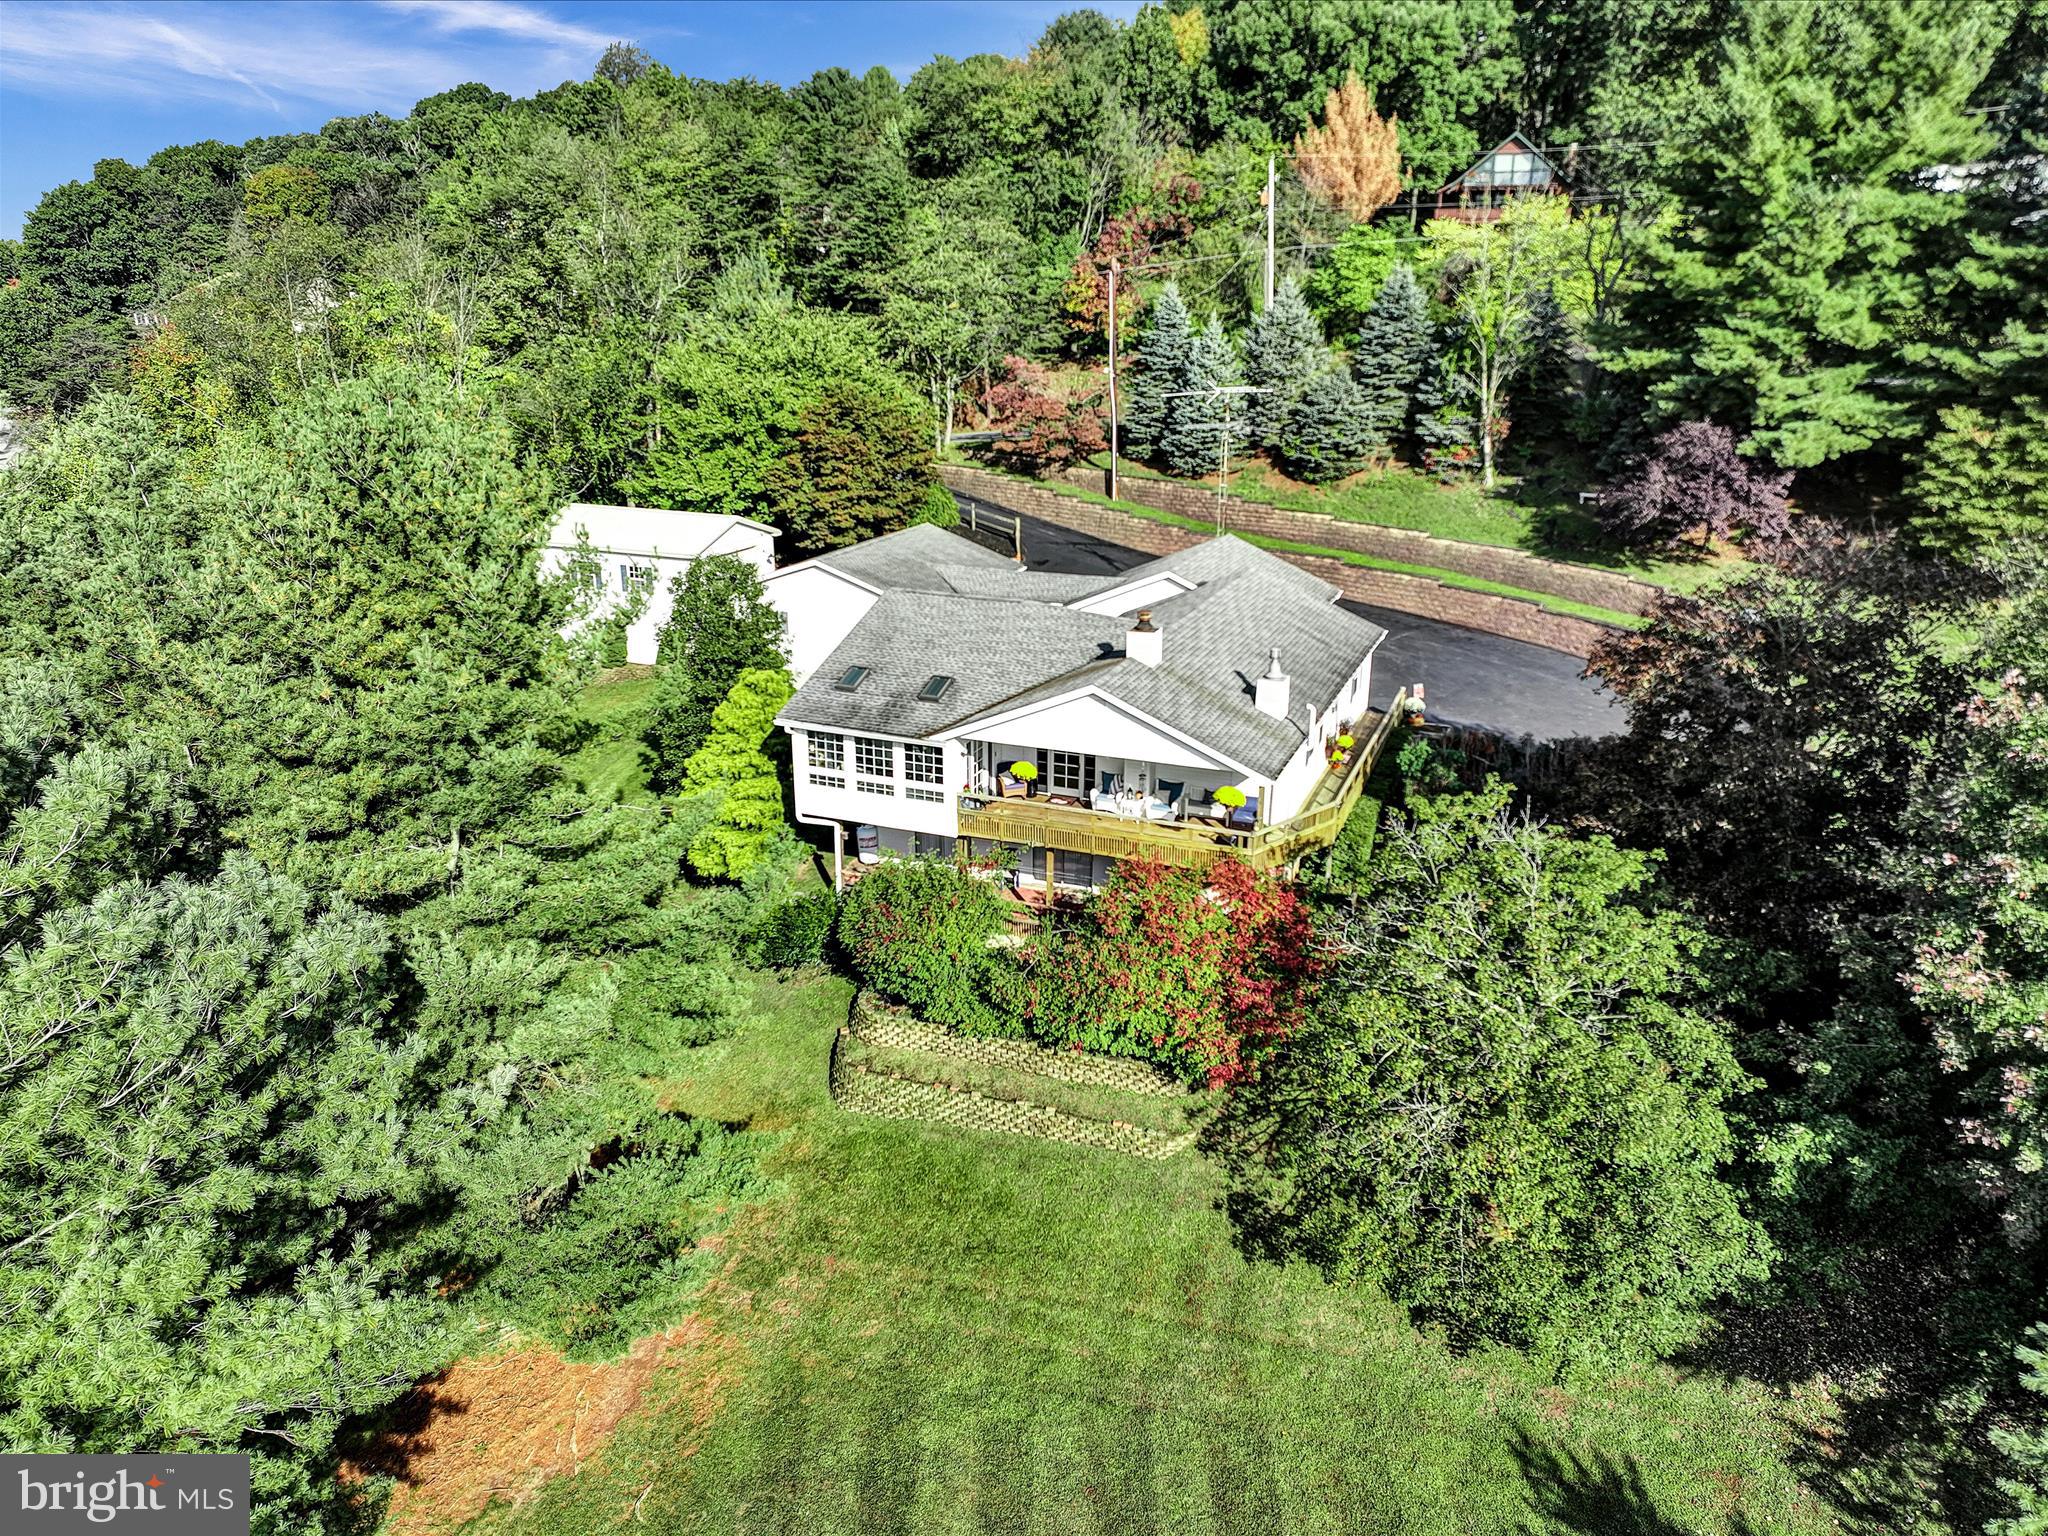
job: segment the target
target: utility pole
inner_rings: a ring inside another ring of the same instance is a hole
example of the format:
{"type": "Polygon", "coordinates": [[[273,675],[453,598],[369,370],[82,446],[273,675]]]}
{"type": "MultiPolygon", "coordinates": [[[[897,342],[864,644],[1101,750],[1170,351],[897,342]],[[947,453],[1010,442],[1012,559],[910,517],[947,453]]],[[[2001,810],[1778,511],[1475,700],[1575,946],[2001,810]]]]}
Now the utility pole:
{"type": "Polygon", "coordinates": [[[1119,424],[1117,370],[1118,364],[1117,341],[1117,291],[1120,259],[1111,257],[1108,279],[1108,342],[1109,346],[1108,385],[1110,415],[1109,430],[1109,445],[1110,457],[1108,493],[1112,501],[1118,498],[1118,436],[1119,424]]]}
{"type": "Polygon", "coordinates": [[[1268,177],[1264,197],[1266,208],[1266,237],[1264,275],[1264,305],[1269,308],[1273,302],[1275,290],[1275,237],[1277,204],[1276,191],[1276,158],[1268,155],[1268,177]]]}

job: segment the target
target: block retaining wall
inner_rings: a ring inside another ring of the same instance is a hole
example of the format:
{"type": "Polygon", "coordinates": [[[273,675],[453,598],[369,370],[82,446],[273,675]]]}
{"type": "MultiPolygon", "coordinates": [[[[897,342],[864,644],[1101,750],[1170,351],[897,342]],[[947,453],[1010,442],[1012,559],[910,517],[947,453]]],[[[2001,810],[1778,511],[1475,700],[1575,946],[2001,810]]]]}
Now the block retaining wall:
{"type": "Polygon", "coordinates": [[[923,1051],[992,1066],[1024,1071],[1060,1082],[1114,1089],[1141,1095],[1170,1098],[1187,1097],[1188,1088],[1146,1062],[1080,1052],[1052,1050],[1023,1040],[966,1035],[919,1019],[907,1011],[884,1002],[868,991],[858,995],[852,1013],[853,1036],[870,1045],[923,1051]]]}
{"type": "Polygon", "coordinates": [[[1132,1125],[1093,1120],[1029,1101],[997,1099],[964,1089],[873,1071],[863,1064],[847,1060],[842,1047],[851,1034],[843,1034],[834,1042],[829,1081],[833,1099],[844,1110],[886,1118],[913,1119],[956,1128],[1022,1135],[1060,1143],[1087,1146],[1146,1159],[1162,1159],[1180,1153],[1193,1144],[1194,1132],[1170,1134],[1132,1125]]]}
{"type": "MultiPolygon", "coordinates": [[[[1423,532],[1335,518],[1320,513],[1233,499],[1230,511],[1231,527],[1276,538],[1357,552],[1381,559],[1438,569],[1637,616],[1645,614],[1662,590],[1655,585],[1623,574],[1553,560],[1514,549],[1445,538],[1423,532]]],[[[1192,486],[1127,475],[1119,480],[1120,497],[1191,519],[1214,518],[1214,493],[1192,486]]],[[[1106,472],[1092,469],[1068,470],[1067,482],[1098,495],[1106,491],[1106,472]]]]}
{"type": "MultiPolygon", "coordinates": [[[[1530,643],[1584,658],[1600,640],[1614,632],[1613,626],[1551,611],[1527,600],[1453,587],[1433,578],[1361,567],[1330,557],[1275,550],[1277,555],[1327,581],[1353,600],[1530,643]]],[[[949,488],[1025,516],[1034,517],[1150,554],[1168,554],[1201,543],[1209,534],[1149,519],[1037,484],[967,466],[940,464],[940,475],[949,488]]],[[[1250,503],[1232,502],[1232,529],[1447,569],[1456,568],[1441,556],[1444,548],[1487,550],[1481,547],[1268,507],[1253,509],[1250,503]],[[1362,531],[1427,541],[1426,549],[1383,555],[1330,532],[1357,534],[1362,531]],[[1268,524],[1264,514],[1310,521],[1297,525],[1268,524]]],[[[1627,607],[1590,585],[1580,591],[1548,593],[1625,612],[1640,612],[1649,599],[1630,594],[1627,607]]],[[[1213,515],[1213,501],[1188,487],[1160,485],[1156,491],[1188,495],[1203,504],[1193,513],[1163,505],[1159,509],[1197,518],[1213,515]]],[[[1601,581],[1614,580],[1654,595],[1658,589],[1630,579],[1590,571],[1578,573],[1601,581]]],[[[1534,590],[1549,590],[1525,578],[1489,575],[1481,577],[1534,590]]],[[[1578,570],[1504,550],[1491,552],[1563,571],[1578,570]]],[[[1126,480],[1121,488],[1127,493],[1140,482],[1126,480]]]]}

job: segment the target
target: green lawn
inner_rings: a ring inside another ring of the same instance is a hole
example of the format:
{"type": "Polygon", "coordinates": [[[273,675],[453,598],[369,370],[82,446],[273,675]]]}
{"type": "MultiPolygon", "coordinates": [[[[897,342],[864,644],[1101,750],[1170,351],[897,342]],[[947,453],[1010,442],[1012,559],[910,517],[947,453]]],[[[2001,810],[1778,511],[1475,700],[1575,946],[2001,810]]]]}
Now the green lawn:
{"type": "Polygon", "coordinates": [[[1420,1334],[1376,1294],[1329,1287],[1310,1271],[1249,1264],[1234,1251],[1210,1167],[1193,1154],[1159,1162],[841,1114],[826,1095],[826,1061],[851,990],[832,978],[762,985],[759,1014],[738,1035],[678,1060],[667,1090],[678,1109],[790,1132],[773,1165],[782,1193],[733,1229],[728,1270],[699,1304],[704,1319],[730,1342],[722,1386],[673,1368],[599,1455],[519,1509],[494,1508],[471,1531],[569,1536],[617,1528],[658,1533],[1013,1533],[1398,1532],[1405,1536],[1611,1532],[1616,1536],[1827,1531],[1829,1518],[1783,1465],[1789,1432],[1763,1389],[1659,1369],[1560,1389],[1507,1353],[1461,1358],[1420,1334]]]}
{"type": "Polygon", "coordinates": [[[608,678],[584,689],[578,700],[578,714],[597,729],[594,739],[564,761],[564,772],[600,798],[631,800],[651,798],[639,736],[642,717],[654,688],[654,678],[649,675],[608,678]]]}

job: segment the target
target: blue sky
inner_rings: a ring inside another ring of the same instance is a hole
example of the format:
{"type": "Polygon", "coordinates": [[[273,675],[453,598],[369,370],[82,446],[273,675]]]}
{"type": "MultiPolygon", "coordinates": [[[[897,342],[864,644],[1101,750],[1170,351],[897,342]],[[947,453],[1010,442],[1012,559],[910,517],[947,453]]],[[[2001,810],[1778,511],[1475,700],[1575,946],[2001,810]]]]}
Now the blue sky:
{"type": "MultiPolygon", "coordinates": [[[[24,215],[50,186],[87,177],[99,158],[120,157],[139,163],[164,145],[216,138],[233,143],[262,135],[315,129],[332,117],[378,110],[400,116],[422,96],[474,79],[520,97],[587,74],[609,40],[630,38],[677,72],[715,80],[745,75],[791,85],[835,63],[858,72],[880,63],[904,79],[935,54],[1023,53],[1054,17],[1089,0],[804,0],[773,4],[726,0],[298,0],[294,3],[0,0],[0,234],[17,235],[24,215]]],[[[1125,21],[1136,12],[1139,0],[1093,0],[1094,7],[1125,21]]]]}

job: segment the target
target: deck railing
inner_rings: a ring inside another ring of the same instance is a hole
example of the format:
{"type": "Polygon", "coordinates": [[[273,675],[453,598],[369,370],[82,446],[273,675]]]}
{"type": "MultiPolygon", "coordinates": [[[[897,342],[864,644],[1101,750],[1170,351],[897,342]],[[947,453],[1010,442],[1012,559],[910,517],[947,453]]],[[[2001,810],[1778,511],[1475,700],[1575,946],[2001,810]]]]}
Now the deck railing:
{"type": "Polygon", "coordinates": [[[1280,868],[1333,841],[1348,817],[1392,731],[1407,708],[1405,689],[1378,721],[1347,764],[1334,796],[1313,799],[1309,808],[1289,820],[1245,831],[1183,822],[1139,822],[1079,807],[1060,806],[1041,799],[962,799],[958,809],[958,833],[963,837],[1121,859],[1149,857],[1168,864],[1204,868],[1225,857],[1235,857],[1259,869],[1280,868]]]}

